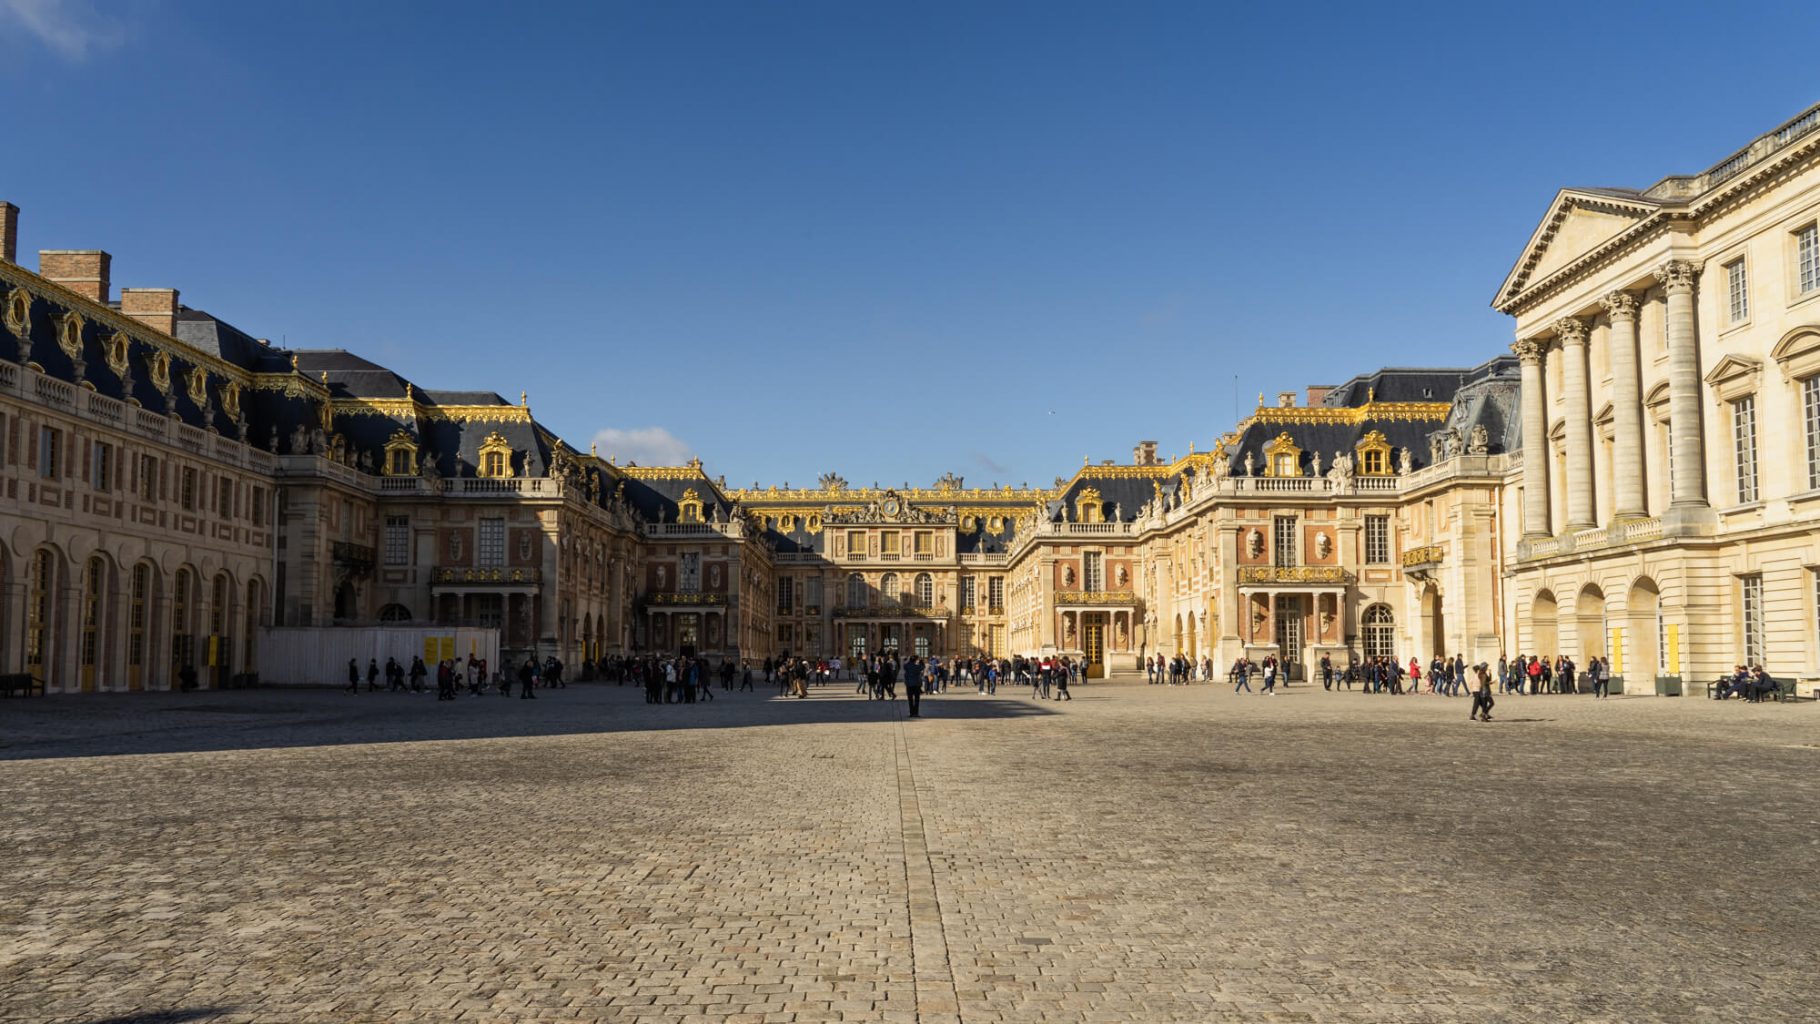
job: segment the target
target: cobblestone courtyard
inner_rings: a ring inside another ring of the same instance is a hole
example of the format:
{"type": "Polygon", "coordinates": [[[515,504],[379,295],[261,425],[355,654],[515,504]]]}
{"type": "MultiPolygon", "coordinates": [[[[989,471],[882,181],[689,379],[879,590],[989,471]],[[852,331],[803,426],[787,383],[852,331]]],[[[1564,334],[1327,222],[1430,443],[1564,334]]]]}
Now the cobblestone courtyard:
{"type": "Polygon", "coordinates": [[[1745,706],[1688,699],[1501,698],[1493,724],[1467,723],[1465,699],[1364,697],[1299,687],[1283,697],[1235,696],[1220,687],[1084,686],[1071,704],[957,693],[928,700],[921,721],[833,686],[803,702],[735,692],[706,705],[648,708],[634,689],[587,684],[530,701],[317,691],[128,695],[0,701],[0,1021],[695,1021],[1798,1021],[1820,1015],[1819,705],[1745,706]]]}

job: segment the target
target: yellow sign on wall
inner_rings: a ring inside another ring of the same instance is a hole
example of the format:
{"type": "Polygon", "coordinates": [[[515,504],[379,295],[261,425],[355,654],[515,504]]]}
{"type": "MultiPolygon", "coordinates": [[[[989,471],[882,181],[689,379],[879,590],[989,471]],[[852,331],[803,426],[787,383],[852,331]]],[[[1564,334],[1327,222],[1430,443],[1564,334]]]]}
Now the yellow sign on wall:
{"type": "Polygon", "coordinates": [[[452,635],[440,637],[439,650],[440,648],[440,659],[444,659],[453,660],[455,656],[455,637],[452,635]]]}
{"type": "Polygon", "coordinates": [[[1622,675],[1624,671],[1624,627],[1610,627],[1609,632],[1609,646],[1610,670],[1612,675],[1622,675]]]}
{"type": "Polygon", "coordinates": [[[1680,652],[1679,625],[1670,623],[1665,626],[1667,656],[1666,675],[1680,675],[1680,652]]]}
{"type": "Polygon", "coordinates": [[[439,660],[437,656],[439,649],[438,638],[431,636],[423,638],[423,659],[427,665],[433,665],[439,660]]]}

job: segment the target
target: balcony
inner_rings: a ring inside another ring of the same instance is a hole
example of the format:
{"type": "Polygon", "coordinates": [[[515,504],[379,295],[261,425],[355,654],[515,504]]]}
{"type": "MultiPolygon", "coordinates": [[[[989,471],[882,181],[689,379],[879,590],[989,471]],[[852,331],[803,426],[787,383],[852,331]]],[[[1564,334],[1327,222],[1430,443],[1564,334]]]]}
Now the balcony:
{"type": "Polygon", "coordinates": [[[376,550],[371,546],[348,542],[332,542],[331,547],[331,559],[336,568],[353,577],[360,578],[370,576],[376,563],[376,550]]]}
{"type": "Polygon", "coordinates": [[[1136,606],[1139,602],[1138,595],[1128,591],[1057,591],[1054,596],[1055,604],[1060,605],[1107,605],[1136,606]]]}
{"type": "MultiPolygon", "coordinates": [[[[696,592],[683,593],[675,592],[656,592],[645,595],[643,602],[646,606],[659,607],[708,607],[725,606],[730,602],[727,594],[696,592]]],[[[780,609],[779,614],[789,614],[788,609],[780,609]]]]}
{"type": "Polygon", "coordinates": [[[1349,582],[1349,575],[1343,568],[1336,566],[1243,566],[1238,569],[1238,582],[1240,586],[1257,585],[1343,585],[1349,582]]]}
{"type": "Polygon", "coordinates": [[[1402,565],[1406,572],[1415,569],[1434,568],[1442,562],[1445,552],[1443,547],[1439,545],[1431,545],[1406,550],[1402,558],[1402,565]]]}
{"type": "Polygon", "coordinates": [[[537,567],[438,567],[434,570],[433,579],[434,584],[476,586],[535,586],[541,582],[541,570],[537,567]]]}

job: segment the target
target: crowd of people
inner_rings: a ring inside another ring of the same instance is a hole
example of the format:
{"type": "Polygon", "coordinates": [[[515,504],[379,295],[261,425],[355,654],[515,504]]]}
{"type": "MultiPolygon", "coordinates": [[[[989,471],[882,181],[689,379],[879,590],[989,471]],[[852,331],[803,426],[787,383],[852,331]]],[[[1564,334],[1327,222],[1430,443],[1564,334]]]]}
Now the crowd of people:
{"type": "MultiPolygon", "coordinates": [[[[471,654],[464,664],[459,658],[441,659],[435,669],[438,700],[454,700],[461,689],[476,697],[491,691],[510,697],[515,680],[521,699],[535,699],[537,689],[566,688],[563,661],[552,656],[540,661],[531,656],[508,671],[489,673],[488,660],[471,654]]],[[[364,676],[367,692],[378,692],[382,677],[388,692],[426,693],[426,681],[431,671],[421,657],[413,656],[408,667],[391,656],[383,668],[371,657],[363,674],[357,658],[350,658],[347,667],[347,693],[359,694],[364,676]]]]}

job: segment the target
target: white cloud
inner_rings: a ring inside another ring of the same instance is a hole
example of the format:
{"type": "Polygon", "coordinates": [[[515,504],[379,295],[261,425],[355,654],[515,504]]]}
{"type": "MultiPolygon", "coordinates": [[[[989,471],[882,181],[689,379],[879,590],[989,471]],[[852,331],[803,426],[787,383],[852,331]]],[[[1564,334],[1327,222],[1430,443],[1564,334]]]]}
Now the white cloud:
{"type": "Polygon", "coordinates": [[[0,31],[14,26],[68,60],[81,61],[93,52],[114,47],[124,42],[126,33],[123,25],[101,14],[86,0],[0,0],[0,31]]]}
{"type": "Polygon", "coordinates": [[[621,466],[632,460],[642,465],[680,465],[688,461],[694,454],[692,446],[662,427],[654,426],[634,429],[604,428],[596,433],[593,440],[602,456],[615,456],[621,466]]]}

